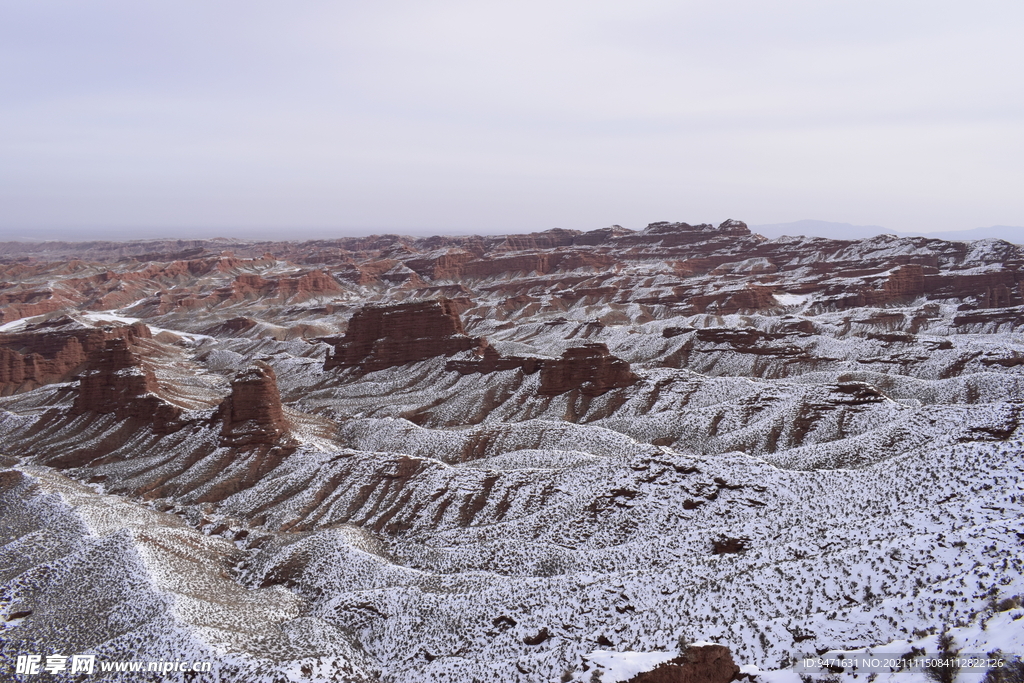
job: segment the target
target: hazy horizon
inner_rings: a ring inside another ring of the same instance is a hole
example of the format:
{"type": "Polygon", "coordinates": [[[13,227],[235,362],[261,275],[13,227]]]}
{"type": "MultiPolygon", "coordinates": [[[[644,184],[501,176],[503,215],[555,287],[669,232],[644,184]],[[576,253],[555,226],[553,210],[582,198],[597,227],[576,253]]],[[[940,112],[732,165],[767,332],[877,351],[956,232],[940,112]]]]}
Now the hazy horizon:
{"type": "MultiPolygon", "coordinates": [[[[257,241],[296,241],[394,234],[412,237],[482,235],[493,235],[538,232],[548,229],[503,231],[494,229],[431,231],[416,227],[394,230],[306,228],[292,226],[288,228],[246,227],[227,228],[223,227],[216,229],[191,228],[185,229],[153,229],[145,231],[125,229],[58,229],[29,231],[19,235],[17,230],[0,228],[0,242],[30,242],[61,241],[76,242],[101,241],[226,239],[257,241]]],[[[882,226],[865,226],[839,222],[804,219],[785,223],[754,225],[748,225],[751,231],[771,238],[802,235],[842,239],[859,239],[882,234],[895,234],[902,237],[919,236],[954,239],[980,239],[995,237],[1020,244],[1024,242],[1024,226],[989,226],[960,230],[950,230],[921,233],[892,230],[882,226]]],[[[646,224],[637,226],[621,226],[639,232],[646,224]]],[[[604,225],[587,228],[581,231],[597,230],[608,226],[604,225]]],[[[690,221],[696,225],[702,221],[690,221]]]]}
{"type": "Polygon", "coordinates": [[[1024,5],[1005,3],[839,3],[734,1],[711,5],[650,0],[637,3],[529,2],[500,6],[454,1],[368,5],[313,0],[296,6],[238,2],[156,5],[110,0],[86,4],[44,0],[4,4],[0,49],[0,229],[21,233],[123,231],[128,233],[266,231],[393,233],[529,232],[555,227],[588,230],[614,223],[637,229],[656,219],[718,223],[733,216],[754,225],[783,223],[811,215],[914,233],[1024,224],[1023,91],[1012,86],[1024,60],[1016,29],[1024,18],[1024,5]]]}

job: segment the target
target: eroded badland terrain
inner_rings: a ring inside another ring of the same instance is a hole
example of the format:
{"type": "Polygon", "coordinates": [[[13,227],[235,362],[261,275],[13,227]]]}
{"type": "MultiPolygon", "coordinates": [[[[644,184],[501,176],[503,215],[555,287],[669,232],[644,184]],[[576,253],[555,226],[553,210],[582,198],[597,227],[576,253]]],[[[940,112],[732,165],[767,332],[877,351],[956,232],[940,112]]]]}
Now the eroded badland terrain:
{"type": "MultiPolygon", "coordinates": [[[[760,237],[736,220],[718,226],[656,223],[641,231],[613,228],[487,237],[370,237],[308,242],[178,241],[0,244],[0,657],[6,664],[24,652],[94,653],[108,660],[210,660],[213,673],[180,680],[265,681],[509,682],[617,680],[604,652],[676,653],[681,642],[719,642],[751,680],[799,680],[790,665],[801,656],[868,648],[899,654],[916,646],[933,653],[944,628],[962,652],[1024,652],[1023,581],[1024,248],[996,240],[957,242],[883,236],[861,241],[760,237]]],[[[134,673],[122,680],[174,680],[134,673]]]]}

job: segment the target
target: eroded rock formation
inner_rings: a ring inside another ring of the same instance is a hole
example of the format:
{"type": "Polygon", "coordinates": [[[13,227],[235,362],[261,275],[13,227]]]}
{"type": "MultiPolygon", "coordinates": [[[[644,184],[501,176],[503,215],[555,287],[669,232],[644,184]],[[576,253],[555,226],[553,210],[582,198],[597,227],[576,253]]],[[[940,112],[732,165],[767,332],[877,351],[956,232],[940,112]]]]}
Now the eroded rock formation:
{"type": "Polygon", "coordinates": [[[159,395],[159,386],[155,375],[130,348],[125,338],[115,337],[105,341],[104,346],[91,353],[86,370],[81,376],[77,393],[71,411],[74,416],[87,413],[114,414],[123,419],[134,419],[142,422],[157,432],[172,431],[177,425],[182,412],[179,407],[162,399],[159,395]]]}
{"type": "Polygon", "coordinates": [[[721,645],[707,644],[688,647],[684,654],[649,671],[640,673],[629,679],[627,683],[728,683],[737,679],[739,668],[734,662],[729,648],[721,645]]]}
{"type": "Polygon", "coordinates": [[[481,373],[485,374],[510,370],[520,369],[526,374],[533,374],[540,369],[545,360],[537,357],[504,356],[491,346],[484,340],[482,344],[482,349],[477,359],[469,360],[451,360],[446,364],[445,369],[463,374],[481,373]]]}
{"type": "Polygon", "coordinates": [[[0,396],[30,390],[42,385],[69,381],[79,371],[84,368],[90,356],[101,351],[109,340],[120,338],[130,344],[139,339],[148,339],[151,335],[148,327],[141,323],[100,328],[86,326],[66,316],[32,325],[15,333],[0,334],[0,396]]]}
{"type": "MultiPolygon", "coordinates": [[[[32,651],[40,632],[86,634],[114,660],[156,659],[150,614],[122,626],[117,639],[71,622],[62,597],[82,594],[89,614],[130,613],[150,578],[178,577],[190,598],[209,599],[211,620],[190,631],[231,683],[255,680],[234,667],[247,656],[272,677],[287,669],[316,680],[530,683],[573,675],[594,646],[668,657],[680,633],[729,644],[738,662],[773,670],[801,653],[890,643],[947,621],[964,625],[956,636],[1013,633],[1012,616],[979,608],[1023,592],[1018,561],[1024,355],[1024,249],[1013,245],[883,237],[857,241],[759,237],[732,220],[720,226],[656,223],[643,230],[551,231],[530,235],[413,238],[389,235],[294,244],[233,241],[230,256],[219,241],[0,246],[0,301],[5,319],[66,306],[78,322],[63,331],[60,322],[10,325],[2,339],[6,392],[0,399],[1,465],[21,472],[10,482],[0,472],[0,528],[10,527],[16,565],[0,585],[1,656],[32,651]],[[131,538],[149,548],[134,559],[130,551],[87,577],[80,571],[108,547],[131,551],[131,538]],[[107,592],[114,572],[142,558],[128,590],[107,592]],[[205,642],[226,622],[245,642],[205,642]],[[337,667],[339,654],[367,664],[364,676],[337,667]],[[134,319],[156,326],[129,332],[105,321],[134,319]],[[314,644],[285,656],[288,643],[305,632],[314,644]],[[256,597],[274,614],[236,609],[256,597]],[[40,387],[84,372],[79,385],[40,387]],[[81,529],[87,539],[65,543],[67,529],[81,529]],[[118,514],[75,511],[98,505],[118,514]],[[58,261],[69,252],[88,260],[58,261]]],[[[729,680],[736,666],[712,647],[701,644],[636,681],[729,680]]],[[[159,633],[183,633],[171,612],[159,633]]],[[[159,654],[181,655],[177,634],[159,654]]],[[[971,651],[990,651],[996,644],[977,640],[971,651]]]]}
{"type": "Polygon", "coordinates": [[[224,401],[218,411],[218,417],[222,420],[221,444],[231,446],[273,445],[278,443],[287,432],[288,424],[283,411],[275,373],[267,363],[257,361],[235,377],[231,385],[231,394],[224,401]]]}
{"type": "Polygon", "coordinates": [[[552,396],[579,389],[584,396],[598,396],[614,389],[627,387],[636,382],[637,378],[631,371],[629,363],[612,355],[604,343],[591,343],[565,350],[559,359],[516,356],[503,356],[492,347],[485,344],[478,360],[451,360],[446,365],[444,369],[466,375],[477,373],[486,374],[517,369],[528,375],[541,370],[541,381],[538,394],[544,396],[552,396]]]}
{"type": "Polygon", "coordinates": [[[586,396],[598,396],[612,389],[626,387],[636,382],[637,378],[631,371],[629,363],[611,355],[606,345],[602,343],[592,343],[566,350],[558,360],[545,361],[541,368],[541,385],[537,392],[541,395],[555,395],[576,389],[586,396]]]}
{"type": "Polygon", "coordinates": [[[459,313],[462,302],[441,298],[433,300],[386,306],[369,306],[361,308],[352,316],[345,335],[325,361],[324,369],[344,369],[358,367],[366,373],[478,348],[483,341],[466,335],[459,313]]]}

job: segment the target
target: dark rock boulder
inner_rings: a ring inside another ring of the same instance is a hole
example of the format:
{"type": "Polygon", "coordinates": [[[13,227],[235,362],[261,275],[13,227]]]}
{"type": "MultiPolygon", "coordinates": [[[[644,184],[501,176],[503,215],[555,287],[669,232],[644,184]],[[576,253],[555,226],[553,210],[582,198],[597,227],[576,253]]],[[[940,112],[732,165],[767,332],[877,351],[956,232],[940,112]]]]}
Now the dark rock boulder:
{"type": "Polygon", "coordinates": [[[690,646],[681,656],[661,664],[649,671],[640,673],[629,679],[626,683],[727,683],[738,679],[739,667],[734,663],[729,647],[713,644],[690,646]]]}

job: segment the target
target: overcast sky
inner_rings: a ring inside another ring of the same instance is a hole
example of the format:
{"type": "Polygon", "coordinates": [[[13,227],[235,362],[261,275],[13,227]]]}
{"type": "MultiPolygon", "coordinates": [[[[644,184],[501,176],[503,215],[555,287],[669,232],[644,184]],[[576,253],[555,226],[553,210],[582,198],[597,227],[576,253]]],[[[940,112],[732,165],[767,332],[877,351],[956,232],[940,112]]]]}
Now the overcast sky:
{"type": "Polygon", "coordinates": [[[230,234],[281,229],[282,236],[312,231],[342,234],[530,231],[558,227],[589,230],[616,223],[636,229],[654,221],[778,223],[810,218],[924,232],[1024,222],[1024,2],[871,0],[643,1],[387,2],[222,0],[147,2],[136,0],[0,0],[0,228],[44,235],[49,231],[230,234]]]}

